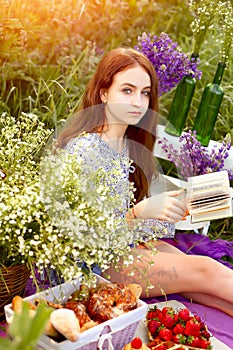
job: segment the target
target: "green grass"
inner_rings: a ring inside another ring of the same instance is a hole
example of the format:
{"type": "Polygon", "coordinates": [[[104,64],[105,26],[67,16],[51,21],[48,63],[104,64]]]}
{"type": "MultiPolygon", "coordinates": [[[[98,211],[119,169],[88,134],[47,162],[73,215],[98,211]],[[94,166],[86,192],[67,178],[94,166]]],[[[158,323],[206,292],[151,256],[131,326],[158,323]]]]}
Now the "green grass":
{"type": "MultiPolygon", "coordinates": [[[[190,24],[192,17],[184,0],[161,0],[157,1],[143,0],[118,0],[114,1],[102,0],[85,1],[81,0],[62,0],[58,1],[44,0],[0,0],[1,11],[0,16],[0,113],[6,112],[17,117],[22,112],[29,112],[36,113],[45,123],[47,127],[57,128],[61,121],[68,118],[79,106],[84,89],[103,53],[118,46],[127,46],[134,47],[138,36],[145,32],[158,35],[163,31],[176,41],[184,52],[191,55],[193,48],[193,42],[190,24]]],[[[218,45],[212,36],[219,28],[213,27],[211,32],[206,38],[200,53],[200,68],[203,72],[202,79],[197,84],[192,103],[185,127],[188,129],[192,127],[204,87],[207,83],[212,82],[219,58],[218,53],[218,45]]],[[[232,80],[233,62],[232,57],[228,62],[221,85],[225,93],[213,134],[212,139],[221,140],[229,133],[233,140],[233,91],[232,80]]],[[[232,219],[213,221],[209,231],[212,238],[221,236],[233,241],[233,224],[232,219]]],[[[170,108],[175,89],[160,97],[160,113],[166,118],[170,108]]],[[[171,165],[166,165],[165,169],[169,173],[171,165]]]]}

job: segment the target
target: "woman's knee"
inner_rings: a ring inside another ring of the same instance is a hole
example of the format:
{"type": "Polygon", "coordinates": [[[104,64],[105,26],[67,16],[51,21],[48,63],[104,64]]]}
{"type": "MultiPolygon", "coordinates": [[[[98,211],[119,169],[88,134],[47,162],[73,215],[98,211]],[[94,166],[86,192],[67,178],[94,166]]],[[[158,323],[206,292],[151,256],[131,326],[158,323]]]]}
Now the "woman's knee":
{"type": "Polygon", "coordinates": [[[182,251],[168,243],[161,240],[157,240],[154,244],[154,245],[159,252],[163,252],[177,254],[186,254],[182,252],[182,251]]]}
{"type": "Polygon", "coordinates": [[[198,256],[197,259],[199,259],[198,268],[200,272],[201,276],[202,279],[207,283],[208,283],[214,278],[215,280],[216,276],[217,272],[218,274],[219,263],[216,262],[213,258],[206,256],[198,256]]]}

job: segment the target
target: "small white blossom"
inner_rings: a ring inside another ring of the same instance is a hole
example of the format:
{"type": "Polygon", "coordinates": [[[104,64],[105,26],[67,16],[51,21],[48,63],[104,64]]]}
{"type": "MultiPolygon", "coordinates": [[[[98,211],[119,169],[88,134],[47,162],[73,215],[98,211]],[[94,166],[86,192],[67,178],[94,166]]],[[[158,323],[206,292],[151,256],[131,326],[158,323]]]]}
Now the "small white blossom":
{"type": "Polygon", "coordinates": [[[224,0],[189,0],[188,4],[194,16],[194,18],[191,24],[191,29],[193,33],[194,39],[194,53],[199,54],[201,46],[202,46],[207,32],[214,28],[214,24],[218,26],[217,34],[214,38],[216,43],[219,43],[219,61],[224,63],[229,58],[230,52],[232,48],[233,42],[232,34],[233,30],[233,6],[231,0],[222,1],[224,0]]]}
{"type": "MultiPolygon", "coordinates": [[[[7,173],[6,177],[0,181],[0,247],[4,253],[0,258],[0,262],[4,265],[5,259],[16,264],[25,262],[38,267],[39,271],[48,268],[54,268],[60,276],[67,280],[75,278],[90,280],[92,264],[98,264],[103,271],[120,262],[120,257],[124,257],[128,266],[133,260],[129,253],[128,243],[133,241],[133,234],[129,229],[125,219],[116,217],[115,208],[121,209],[123,202],[119,195],[111,193],[111,181],[114,182],[116,177],[121,176],[122,169],[116,164],[114,176],[103,171],[95,173],[88,171],[84,172],[82,160],[61,151],[56,154],[52,152],[45,153],[39,162],[34,160],[38,151],[44,146],[51,131],[46,130],[36,115],[23,113],[18,119],[4,114],[0,115],[0,123],[2,127],[0,138],[0,147],[1,169],[7,173]],[[83,275],[83,271],[77,260],[85,262],[90,271],[90,276],[83,275]],[[121,229],[118,229],[117,221],[120,225],[121,229]]],[[[128,186],[128,198],[133,198],[133,187],[128,186]]]]}

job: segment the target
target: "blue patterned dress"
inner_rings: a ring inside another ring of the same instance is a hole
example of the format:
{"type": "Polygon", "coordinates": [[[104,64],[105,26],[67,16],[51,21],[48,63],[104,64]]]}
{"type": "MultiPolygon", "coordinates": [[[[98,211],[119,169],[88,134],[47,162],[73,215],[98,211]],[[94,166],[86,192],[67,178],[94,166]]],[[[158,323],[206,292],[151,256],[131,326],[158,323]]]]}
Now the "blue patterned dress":
{"type": "MultiPolygon", "coordinates": [[[[122,197],[125,202],[125,212],[120,214],[124,215],[129,207],[129,202],[125,196],[125,189],[129,181],[129,173],[134,171],[134,167],[130,166],[128,151],[127,140],[126,138],[121,154],[119,153],[106,142],[96,133],[86,133],[70,140],[65,148],[70,154],[81,156],[86,164],[92,167],[95,172],[99,168],[105,169],[109,174],[112,170],[113,174],[115,166],[120,166],[122,170],[122,178],[118,179],[117,180],[114,185],[118,194],[122,194],[122,197]]],[[[165,237],[168,238],[174,237],[175,233],[175,226],[167,222],[154,219],[146,219],[140,220],[140,224],[135,233],[135,240],[138,240],[139,235],[141,241],[147,241],[153,239],[165,237]]]]}

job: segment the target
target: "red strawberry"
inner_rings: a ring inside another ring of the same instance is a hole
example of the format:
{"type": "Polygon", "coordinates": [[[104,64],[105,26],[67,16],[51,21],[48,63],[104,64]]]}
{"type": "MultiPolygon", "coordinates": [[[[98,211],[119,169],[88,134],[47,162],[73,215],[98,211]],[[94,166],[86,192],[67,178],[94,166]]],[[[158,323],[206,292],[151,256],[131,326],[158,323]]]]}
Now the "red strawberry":
{"type": "Polygon", "coordinates": [[[200,348],[201,344],[201,339],[197,336],[190,336],[192,337],[188,337],[187,341],[189,345],[195,347],[200,348]]]}
{"type": "Polygon", "coordinates": [[[135,337],[131,342],[131,347],[134,349],[141,349],[142,345],[142,341],[139,337],[135,337]]]}
{"type": "Polygon", "coordinates": [[[164,314],[162,321],[162,322],[166,328],[167,328],[171,329],[174,325],[175,322],[173,317],[169,314],[164,314]]]}
{"type": "Polygon", "coordinates": [[[185,335],[190,336],[200,336],[200,323],[199,323],[194,319],[196,318],[191,318],[191,319],[187,321],[185,328],[185,335]]]}
{"type": "Polygon", "coordinates": [[[158,310],[157,314],[157,318],[158,318],[160,322],[162,322],[163,316],[162,311],[160,310],[158,310]]]}
{"type": "Polygon", "coordinates": [[[161,310],[163,315],[167,314],[171,309],[172,308],[167,306],[165,307],[161,310]]]}
{"type": "Polygon", "coordinates": [[[182,334],[175,334],[173,337],[173,342],[177,344],[186,344],[186,337],[182,334]]]}
{"type": "Polygon", "coordinates": [[[174,317],[174,322],[177,323],[178,321],[178,314],[176,313],[174,313],[173,319],[174,317]]]}
{"type": "Polygon", "coordinates": [[[171,330],[167,328],[163,328],[159,330],[159,336],[162,340],[167,341],[171,341],[173,338],[173,334],[171,330]]]}
{"type": "Polygon", "coordinates": [[[176,334],[184,334],[185,328],[181,323],[177,323],[173,329],[173,333],[176,334]]]}
{"type": "Polygon", "coordinates": [[[150,319],[155,319],[157,316],[157,312],[155,311],[148,311],[146,318],[149,320],[150,319]]]}
{"type": "Polygon", "coordinates": [[[201,317],[197,315],[194,315],[194,318],[199,322],[201,322],[201,317]]]}
{"type": "Polygon", "coordinates": [[[155,335],[157,330],[161,325],[162,324],[158,321],[152,319],[152,320],[149,321],[147,325],[147,327],[149,331],[152,335],[153,336],[155,335]]]}
{"type": "Polygon", "coordinates": [[[202,320],[200,323],[200,329],[202,330],[206,330],[206,326],[204,322],[202,320]]]}
{"type": "Polygon", "coordinates": [[[211,335],[210,334],[207,330],[206,328],[205,330],[201,330],[201,336],[207,339],[209,339],[211,335]]]}
{"type": "Polygon", "coordinates": [[[200,347],[203,349],[209,349],[211,344],[209,340],[204,339],[200,339],[200,347]]]}
{"type": "Polygon", "coordinates": [[[178,317],[182,320],[186,322],[189,320],[190,315],[190,311],[186,308],[183,309],[178,312],[178,317]]]}
{"type": "Polygon", "coordinates": [[[149,309],[147,313],[147,319],[152,319],[157,317],[158,312],[160,312],[160,311],[156,306],[152,308],[149,308],[149,309]]]}

